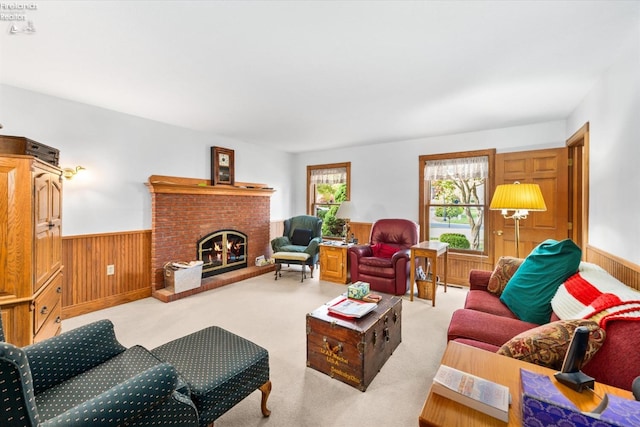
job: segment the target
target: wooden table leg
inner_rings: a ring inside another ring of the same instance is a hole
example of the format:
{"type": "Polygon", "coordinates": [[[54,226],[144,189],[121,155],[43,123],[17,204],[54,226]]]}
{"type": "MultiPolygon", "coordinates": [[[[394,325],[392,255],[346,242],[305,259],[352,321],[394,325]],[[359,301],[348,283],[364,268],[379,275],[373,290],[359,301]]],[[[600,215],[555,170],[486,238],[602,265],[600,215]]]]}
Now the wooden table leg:
{"type": "Polygon", "coordinates": [[[410,301],[413,301],[414,286],[415,280],[415,256],[414,251],[412,248],[410,251],[410,301]]]}
{"type": "Polygon", "coordinates": [[[447,280],[448,260],[448,248],[447,248],[444,253],[444,291],[446,294],[447,290],[447,280]]]}
{"type": "Polygon", "coordinates": [[[432,263],[432,270],[431,274],[432,282],[431,286],[432,288],[432,306],[435,307],[436,294],[437,290],[437,254],[433,257],[429,257],[429,262],[432,263]]]}

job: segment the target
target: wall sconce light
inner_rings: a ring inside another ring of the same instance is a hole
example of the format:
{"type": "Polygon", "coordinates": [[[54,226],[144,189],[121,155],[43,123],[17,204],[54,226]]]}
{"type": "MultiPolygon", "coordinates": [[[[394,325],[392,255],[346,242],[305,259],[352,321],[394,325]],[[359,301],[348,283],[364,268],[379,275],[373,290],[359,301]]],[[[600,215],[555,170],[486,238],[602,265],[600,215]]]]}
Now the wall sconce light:
{"type": "Polygon", "coordinates": [[[519,244],[519,221],[527,218],[529,211],[546,211],[546,205],[541,192],[539,185],[535,184],[522,184],[517,181],[512,184],[506,184],[497,186],[490,205],[490,210],[501,210],[502,214],[505,219],[514,219],[515,223],[515,235],[516,257],[520,257],[519,244]],[[510,211],[514,211],[512,215],[507,214],[510,211]]]}
{"type": "Polygon", "coordinates": [[[74,168],[64,168],[63,171],[62,175],[65,179],[70,180],[77,174],[82,170],[86,170],[84,167],[80,166],[76,166],[74,170],[74,168]]]}

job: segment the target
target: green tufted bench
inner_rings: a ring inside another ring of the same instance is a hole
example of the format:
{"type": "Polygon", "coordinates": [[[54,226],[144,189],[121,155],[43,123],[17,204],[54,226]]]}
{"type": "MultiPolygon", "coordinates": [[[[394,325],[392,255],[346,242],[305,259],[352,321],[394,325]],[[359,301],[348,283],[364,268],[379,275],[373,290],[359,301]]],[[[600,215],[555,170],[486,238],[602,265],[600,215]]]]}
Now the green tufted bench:
{"type": "MultiPolygon", "coordinates": [[[[306,270],[305,266],[310,257],[309,253],[301,252],[277,252],[272,255],[276,265],[275,278],[276,281],[279,275],[281,278],[281,264],[287,264],[302,265],[301,280],[302,283],[306,277],[306,270]]],[[[313,277],[313,270],[311,270],[311,277],[313,277]]]]}
{"type": "Polygon", "coordinates": [[[265,418],[271,414],[267,406],[267,400],[271,390],[271,383],[269,379],[269,356],[267,350],[250,341],[219,327],[212,326],[154,348],[151,352],[160,359],[173,365],[181,376],[189,385],[191,397],[199,413],[201,427],[211,425],[218,418],[258,388],[262,392],[261,409],[265,418]]]}

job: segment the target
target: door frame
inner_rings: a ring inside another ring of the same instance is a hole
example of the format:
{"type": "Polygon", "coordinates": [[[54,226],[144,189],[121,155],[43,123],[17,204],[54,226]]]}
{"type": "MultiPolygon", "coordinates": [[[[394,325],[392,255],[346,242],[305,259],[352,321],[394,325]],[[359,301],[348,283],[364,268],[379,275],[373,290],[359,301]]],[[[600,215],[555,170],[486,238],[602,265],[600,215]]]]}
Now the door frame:
{"type": "Polygon", "coordinates": [[[568,220],[569,224],[568,237],[572,239],[581,249],[584,257],[588,240],[589,196],[589,122],[586,122],[583,126],[574,133],[567,141],[569,165],[568,164],[569,186],[568,192],[569,196],[569,216],[568,220]]]}

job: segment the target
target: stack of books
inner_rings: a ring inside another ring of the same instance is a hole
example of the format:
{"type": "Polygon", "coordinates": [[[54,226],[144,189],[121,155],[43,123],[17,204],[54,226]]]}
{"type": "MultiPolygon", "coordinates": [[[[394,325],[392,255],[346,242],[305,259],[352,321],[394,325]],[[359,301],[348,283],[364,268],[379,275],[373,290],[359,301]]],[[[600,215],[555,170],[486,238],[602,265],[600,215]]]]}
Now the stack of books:
{"type": "Polygon", "coordinates": [[[345,297],[333,304],[328,306],[328,313],[349,318],[360,318],[367,314],[376,308],[377,304],[372,302],[364,302],[360,300],[350,299],[345,297]]]}

